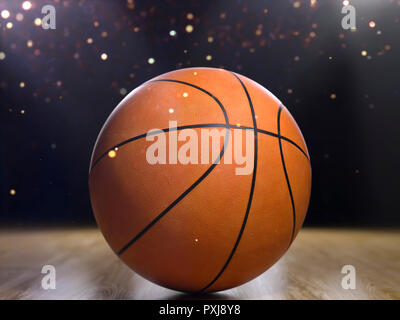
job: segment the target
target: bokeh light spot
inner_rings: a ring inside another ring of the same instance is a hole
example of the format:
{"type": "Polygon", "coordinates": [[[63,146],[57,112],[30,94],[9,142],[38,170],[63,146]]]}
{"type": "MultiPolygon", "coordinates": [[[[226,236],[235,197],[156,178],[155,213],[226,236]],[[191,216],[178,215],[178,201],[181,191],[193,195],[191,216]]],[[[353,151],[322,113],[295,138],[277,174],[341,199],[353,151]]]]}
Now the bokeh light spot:
{"type": "Polygon", "coordinates": [[[32,3],[29,1],[24,1],[22,4],[22,9],[28,11],[26,10],[30,10],[32,7],[32,3]]]}
{"type": "Polygon", "coordinates": [[[117,154],[115,150],[110,150],[108,153],[108,157],[110,158],[114,158],[118,155],[117,154]]]}
{"type": "Polygon", "coordinates": [[[10,16],[10,12],[7,10],[2,10],[1,13],[1,17],[4,19],[8,19],[10,16]]]}
{"type": "Polygon", "coordinates": [[[193,26],[189,24],[190,25],[187,25],[185,29],[187,33],[192,33],[194,29],[194,27],[193,26]]]}

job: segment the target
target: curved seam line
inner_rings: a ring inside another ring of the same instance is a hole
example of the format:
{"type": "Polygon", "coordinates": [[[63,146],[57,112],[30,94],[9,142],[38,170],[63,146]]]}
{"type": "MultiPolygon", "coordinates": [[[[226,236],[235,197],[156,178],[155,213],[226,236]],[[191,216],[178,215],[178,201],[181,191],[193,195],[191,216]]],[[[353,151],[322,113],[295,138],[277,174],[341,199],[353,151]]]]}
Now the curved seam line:
{"type": "MultiPolygon", "coordinates": [[[[285,162],[284,157],[282,145],[282,140],[279,136],[278,140],[279,140],[279,144],[281,159],[286,180],[290,196],[292,208],[293,224],[289,246],[292,243],[295,231],[296,223],[296,217],[295,206],[291,187],[289,179],[285,162]]],[[[282,103],[279,108],[277,119],[278,130],[278,134],[280,135],[280,124],[281,112],[283,108],[283,107],[282,103]]]]}
{"type": "MultiPolygon", "coordinates": [[[[183,199],[201,182],[209,175],[219,162],[223,156],[227,146],[229,139],[229,131],[226,127],[226,131],[224,144],[220,153],[216,160],[213,163],[199,179],[198,179],[176,199],[144,228],[121,249],[117,252],[118,256],[122,255],[127,249],[143,235],[165,215],[176,205],[183,199]]],[[[229,122],[227,114],[225,109],[221,102],[217,98],[207,91],[202,88],[196,86],[185,82],[172,80],[153,80],[156,81],[164,81],[175,82],[191,86],[205,93],[211,97],[217,102],[221,109],[224,115],[226,123],[226,126],[229,126],[229,122]]]]}
{"type": "MultiPolygon", "coordinates": [[[[150,131],[148,133],[139,135],[125,140],[118,144],[108,149],[94,161],[91,170],[96,166],[99,161],[103,158],[111,151],[117,148],[119,148],[129,143],[140,139],[145,137],[159,134],[163,132],[168,132],[188,129],[195,128],[225,128],[247,130],[253,130],[255,129],[250,127],[244,126],[239,126],[228,124],[230,125],[222,124],[197,124],[195,125],[188,125],[162,129],[150,131]]],[[[257,129],[258,132],[264,134],[277,138],[281,137],[280,138],[288,142],[298,149],[309,161],[309,158],[305,151],[298,145],[293,141],[288,138],[272,132],[261,129],[257,129]]]]}
{"type": "Polygon", "coordinates": [[[199,291],[199,293],[205,291],[217,281],[226,269],[233,257],[238,247],[244,231],[249,215],[253,197],[254,193],[256,177],[257,169],[258,147],[258,138],[257,123],[254,109],[252,101],[246,87],[240,78],[234,73],[232,73],[240,83],[246,94],[249,103],[254,129],[254,163],[250,193],[248,202],[244,218],[237,238],[233,248],[227,260],[220,271],[212,281],[207,285],[199,291]]]}

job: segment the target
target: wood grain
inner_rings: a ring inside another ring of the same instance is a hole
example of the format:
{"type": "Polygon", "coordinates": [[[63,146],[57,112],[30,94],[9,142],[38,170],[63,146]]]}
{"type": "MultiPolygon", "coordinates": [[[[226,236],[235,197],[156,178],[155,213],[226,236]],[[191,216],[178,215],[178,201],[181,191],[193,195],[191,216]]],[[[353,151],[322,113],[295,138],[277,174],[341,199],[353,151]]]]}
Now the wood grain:
{"type": "Polygon", "coordinates": [[[400,232],[395,230],[387,231],[337,230],[329,229],[303,229],[289,250],[279,262],[261,276],[245,285],[219,293],[200,297],[196,297],[165,289],[149,282],[137,275],[121,262],[108,247],[99,230],[95,229],[61,229],[56,230],[42,230],[18,231],[2,230],[0,236],[0,299],[187,299],[198,298],[221,299],[400,299],[400,232]],[[42,273],[42,265],[53,265],[56,269],[56,290],[45,290],[41,288],[42,273]],[[344,290],[341,285],[342,277],[341,270],[343,265],[353,265],[356,269],[356,290],[344,290]]]}

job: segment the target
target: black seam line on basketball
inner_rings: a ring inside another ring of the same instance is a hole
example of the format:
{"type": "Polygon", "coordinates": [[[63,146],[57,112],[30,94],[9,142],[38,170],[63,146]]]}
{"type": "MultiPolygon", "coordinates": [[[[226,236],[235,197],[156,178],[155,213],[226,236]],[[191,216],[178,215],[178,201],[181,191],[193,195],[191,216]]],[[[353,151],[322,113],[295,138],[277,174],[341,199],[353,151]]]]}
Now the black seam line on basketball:
{"type": "Polygon", "coordinates": [[[255,186],[257,169],[258,147],[258,138],[257,123],[254,109],[252,101],[248,91],[246,87],[240,78],[234,73],[232,73],[235,77],[240,83],[245,92],[250,108],[254,130],[254,163],[252,175],[252,179],[250,191],[249,198],[246,210],[240,230],[233,248],[230,253],[228,258],[222,268],[212,281],[198,292],[202,292],[206,290],[216,282],[227,268],[235,253],[238,247],[244,231],[249,215],[251,207],[255,186]]]}
{"type": "Polygon", "coordinates": [[[153,80],[150,82],[171,82],[186,85],[194,88],[208,95],[216,101],[220,107],[223,113],[225,120],[226,125],[229,125],[229,122],[226,110],[225,109],[222,104],[213,94],[206,90],[200,87],[190,83],[178,80],[166,79],[159,79],[157,80],[153,80]]]}
{"type": "MultiPolygon", "coordinates": [[[[221,160],[223,156],[229,141],[229,136],[230,134],[228,128],[225,128],[226,131],[224,143],[219,155],[210,167],[199,178],[174,201],[165,209],[143,229],[133,238],[118,252],[118,256],[122,255],[126,250],[142,236],[164,216],[176,205],[183,199],[198,185],[208,176],[221,160]]],[[[229,120],[225,109],[221,102],[217,98],[207,91],[202,88],[186,83],[179,81],[178,83],[189,85],[205,93],[214,99],[218,104],[224,115],[225,121],[225,125],[229,127],[229,120]]],[[[172,81],[171,79],[167,81],[172,81]]]]}
{"type": "Polygon", "coordinates": [[[193,128],[215,127],[224,127],[230,128],[224,124],[218,125],[220,124],[199,124],[197,125],[190,125],[174,127],[154,130],[148,132],[128,139],[123,141],[116,145],[106,150],[103,154],[99,156],[95,162],[93,163],[92,168],[93,169],[98,162],[103,158],[111,151],[121,147],[129,143],[146,137],[149,136],[157,135],[164,132],[168,132],[188,129],[193,128]]]}
{"type": "MultiPolygon", "coordinates": [[[[93,169],[101,159],[105,157],[109,152],[125,145],[136,140],[150,136],[159,134],[163,132],[179,131],[180,130],[200,128],[226,128],[235,129],[250,130],[254,130],[253,128],[245,126],[241,126],[220,124],[197,124],[195,125],[188,125],[162,129],[156,130],[151,131],[145,134],[142,134],[128,139],[110,148],[100,156],[97,159],[93,164],[91,169],[93,169]]],[[[266,134],[267,135],[278,138],[280,137],[283,140],[287,141],[295,147],[309,160],[308,156],[304,150],[293,141],[288,138],[272,132],[261,129],[257,129],[258,133],[266,134]]]]}
{"type": "MultiPolygon", "coordinates": [[[[193,84],[178,80],[166,79],[159,79],[157,80],[152,80],[149,82],[172,82],[190,86],[206,94],[212,98],[217,102],[223,113],[226,125],[229,125],[229,121],[228,118],[227,113],[221,102],[212,94],[206,90],[200,87],[193,84]]],[[[110,151],[119,146],[117,145],[110,149],[109,149],[98,158],[93,164],[90,171],[91,171],[101,158],[102,158],[110,151]]],[[[136,137],[129,139],[125,141],[126,143],[121,142],[120,146],[129,142],[145,137],[148,134],[143,134],[136,137]]]]}
{"type": "MultiPolygon", "coordinates": [[[[292,208],[293,224],[289,245],[292,243],[295,231],[296,223],[296,214],[294,201],[291,187],[287,170],[285,162],[283,150],[282,145],[282,139],[278,137],[281,159],[285,177],[287,184],[291,201],[292,208]]],[[[280,105],[277,117],[278,133],[280,136],[280,123],[281,113],[284,105],[280,105]]]]}
{"type": "Polygon", "coordinates": [[[273,136],[279,138],[288,142],[298,149],[307,159],[309,162],[310,160],[307,154],[300,146],[290,139],[284,136],[280,135],[280,133],[277,134],[260,129],[257,129],[258,132],[261,133],[273,136]]]}

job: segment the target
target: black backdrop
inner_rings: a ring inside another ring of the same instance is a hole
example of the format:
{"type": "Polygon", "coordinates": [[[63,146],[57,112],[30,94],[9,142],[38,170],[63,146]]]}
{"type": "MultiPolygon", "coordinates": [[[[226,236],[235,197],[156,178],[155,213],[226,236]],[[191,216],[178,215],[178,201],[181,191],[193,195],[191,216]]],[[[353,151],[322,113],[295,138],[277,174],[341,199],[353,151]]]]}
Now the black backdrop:
{"type": "Polygon", "coordinates": [[[342,30],[341,1],[243,1],[235,0],[213,1],[102,1],[31,1],[34,5],[30,11],[22,11],[20,1],[1,1],[0,10],[7,9],[12,13],[9,19],[1,19],[0,60],[0,221],[3,225],[58,224],[94,224],[88,193],[87,176],[91,151],[100,128],[111,111],[123,97],[124,89],[130,91],[143,82],[166,71],[193,66],[221,67],[246,75],[268,88],[287,106],[297,121],[307,142],[311,157],[313,173],[312,197],[305,225],[344,226],[398,226],[400,221],[399,188],[400,141],[399,116],[399,28],[400,6],[397,1],[350,1],[356,7],[357,31],[342,30]],[[57,11],[57,30],[44,30],[34,25],[33,20],[40,15],[41,5],[53,3],[57,11]],[[24,18],[21,22],[16,19],[17,12],[23,12],[24,18]],[[186,31],[187,24],[194,27],[191,33],[186,31]],[[101,60],[100,55],[105,52],[108,60],[101,60]],[[147,62],[151,56],[155,59],[154,65],[147,62]],[[373,29],[369,25],[370,20],[377,24],[373,29]],[[12,28],[6,28],[9,21],[13,23],[12,28]],[[177,31],[175,36],[170,35],[171,30],[177,31]]]}

